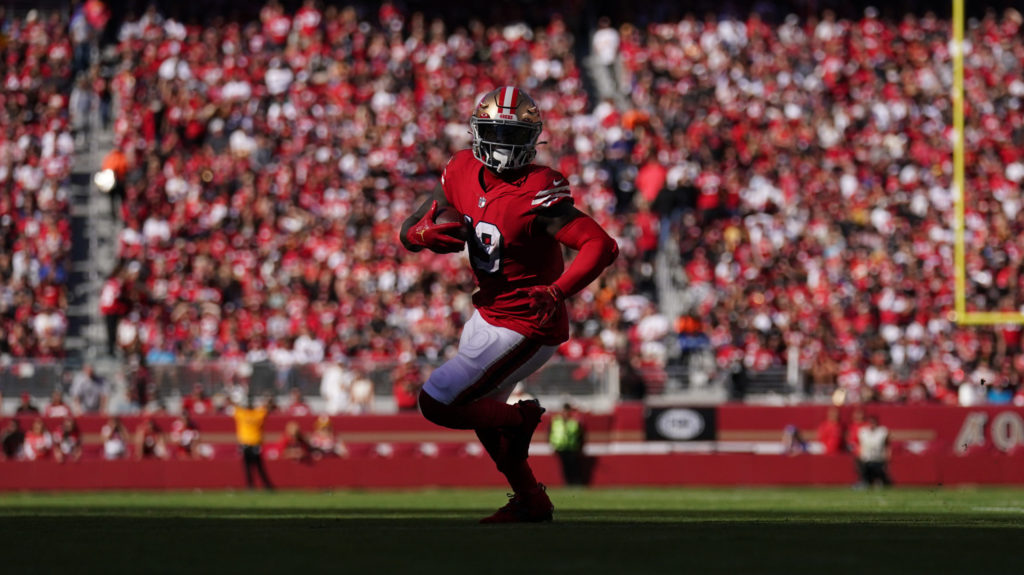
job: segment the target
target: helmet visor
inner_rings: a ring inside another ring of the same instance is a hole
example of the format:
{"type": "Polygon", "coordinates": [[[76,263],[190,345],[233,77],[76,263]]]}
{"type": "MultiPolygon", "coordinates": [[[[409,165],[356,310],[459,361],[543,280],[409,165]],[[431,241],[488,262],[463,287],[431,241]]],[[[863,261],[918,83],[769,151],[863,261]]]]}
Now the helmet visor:
{"type": "Polygon", "coordinates": [[[517,146],[526,146],[534,144],[541,130],[540,124],[523,122],[491,121],[476,119],[477,135],[480,140],[502,145],[517,146]]]}

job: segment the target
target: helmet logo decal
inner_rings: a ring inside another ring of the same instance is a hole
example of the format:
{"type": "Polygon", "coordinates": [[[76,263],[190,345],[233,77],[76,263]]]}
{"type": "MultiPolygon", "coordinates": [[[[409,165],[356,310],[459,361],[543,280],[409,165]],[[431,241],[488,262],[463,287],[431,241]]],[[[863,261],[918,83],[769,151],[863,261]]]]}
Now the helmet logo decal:
{"type": "Polygon", "coordinates": [[[518,88],[506,86],[500,91],[498,107],[504,109],[509,109],[514,111],[518,103],[518,88]]]}

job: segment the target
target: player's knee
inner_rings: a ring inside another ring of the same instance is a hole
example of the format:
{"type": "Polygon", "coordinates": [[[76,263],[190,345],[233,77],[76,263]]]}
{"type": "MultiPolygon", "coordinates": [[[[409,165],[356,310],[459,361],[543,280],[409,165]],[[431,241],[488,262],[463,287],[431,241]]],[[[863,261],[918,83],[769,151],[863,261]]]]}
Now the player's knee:
{"type": "Polygon", "coordinates": [[[421,389],[418,396],[419,409],[422,415],[429,421],[437,425],[446,426],[445,421],[448,419],[445,417],[448,406],[435,399],[427,393],[425,389],[421,389]]]}

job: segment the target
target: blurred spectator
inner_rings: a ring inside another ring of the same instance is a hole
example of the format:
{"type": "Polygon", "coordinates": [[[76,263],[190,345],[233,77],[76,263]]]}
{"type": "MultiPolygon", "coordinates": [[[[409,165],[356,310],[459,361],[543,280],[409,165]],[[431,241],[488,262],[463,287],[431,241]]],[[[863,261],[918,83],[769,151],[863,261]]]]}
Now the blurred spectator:
{"type": "Polygon", "coordinates": [[[120,147],[114,146],[107,154],[104,158],[101,164],[101,171],[108,171],[113,178],[113,185],[108,189],[101,190],[106,192],[110,198],[110,202],[111,218],[118,219],[120,215],[118,208],[124,202],[125,194],[125,178],[128,172],[128,161],[126,156],[120,147]]]}
{"type": "Polygon", "coordinates": [[[364,370],[358,369],[355,372],[355,378],[351,385],[351,405],[348,412],[358,415],[371,412],[373,408],[374,394],[374,384],[364,370]]]}
{"type": "Polygon", "coordinates": [[[618,92],[620,77],[618,66],[620,42],[620,34],[611,24],[609,18],[603,17],[598,20],[597,30],[593,33],[591,49],[599,70],[599,74],[602,80],[607,83],[613,94],[618,92]]]}
{"type": "Polygon", "coordinates": [[[86,17],[81,0],[73,0],[71,4],[70,37],[73,47],[73,70],[76,75],[88,69],[91,63],[92,40],[95,33],[86,17]]]}
{"type": "Polygon", "coordinates": [[[788,455],[798,455],[807,453],[807,443],[798,427],[794,425],[787,425],[784,429],[781,443],[782,445],[782,453],[788,455]]]}
{"type": "Polygon", "coordinates": [[[164,432],[152,418],[147,417],[137,426],[134,437],[134,455],[136,460],[149,459],[168,459],[170,454],[167,448],[166,438],[164,432]]]}
{"type": "Polygon", "coordinates": [[[320,394],[325,402],[326,414],[333,415],[346,412],[351,408],[351,386],[356,374],[344,366],[336,363],[329,363],[323,366],[323,372],[321,377],[320,394]]]}
{"type": "Polygon", "coordinates": [[[293,387],[289,393],[290,399],[289,404],[285,410],[286,415],[294,417],[303,417],[312,415],[312,410],[305,401],[301,389],[297,387],[293,387]]]}
{"type": "Polygon", "coordinates": [[[109,392],[105,379],[96,374],[91,364],[85,364],[80,372],[76,373],[73,378],[69,394],[76,413],[83,414],[106,413],[109,392]]]}
{"type": "Polygon", "coordinates": [[[637,367],[637,358],[632,354],[627,352],[618,355],[620,395],[620,399],[626,400],[641,401],[647,396],[647,384],[641,372],[637,367]]]}
{"type": "Polygon", "coordinates": [[[180,459],[200,459],[203,455],[200,447],[200,430],[187,411],[180,417],[175,419],[171,426],[169,437],[174,449],[176,456],[180,459]]]}
{"type": "Polygon", "coordinates": [[[52,435],[45,427],[43,420],[40,417],[33,420],[30,430],[25,433],[23,449],[23,453],[24,459],[31,461],[42,460],[49,458],[52,454],[54,446],[52,435]]]}
{"type": "Polygon", "coordinates": [[[817,440],[822,446],[824,455],[835,455],[843,452],[843,446],[844,440],[842,424],[840,422],[840,413],[838,408],[833,406],[828,409],[826,419],[820,423],[817,429],[817,440]]]}
{"type": "Polygon", "coordinates": [[[987,402],[987,395],[985,387],[982,383],[974,381],[973,379],[968,379],[959,384],[957,391],[958,402],[960,406],[967,407],[973,407],[983,405],[987,402]]]}
{"type": "Polygon", "coordinates": [[[264,406],[269,415],[280,411],[280,407],[278,403],[276,394],[272,393],[268,393],[264,395],[262,400],[264,406]]]}
{"type": "MultiPolygon", "coordinates": [[[[986,387],[986,402],[989,404],[1000,405],[1004,405],[1012,403],[1016,393],[1016,391],[1010,382],[1008,378],[1000,377],[995,382],[986,387]]],[[[986,382],[982,380],[982,385],[985,386],[986,382]]]]}
{"type": "Polygon", "coordinates": [[[564,482],[571,486],[583,486],[588,484],[588,474],[586,458],[583,451],[586,438],[586,431],[582,416],[570,402],[563,405],[562,411],[551,417],[548,440],[550,445],[560,460],[564,482]]]}
{"type": "Polygon", "coordinates": [[[97,103],[87,77],[83,74],[77,77],[70,95],[68,110],[72,131],[75,138],[75,143],[81,150],[88,150],[91,135],[93,110],[97,103]]]}
{"type": "Polygon", "coordinates": [[[301,430],[299,424],[295,421],[288,421],[283,432],[282,436],[275,447],[280,458],[290,460],[306,462],[312,460],[313,448],[308,440],[301,430]]]}
{"type": "Polygon", "coordinates": [[[21,428],[19,420],[13,418],[8,421],[0,434],[0,445],[2,445],[2,457],[7,460],[20,460],[23,456],[23,450],[25,439],[25,433],[21,428]]]}
{"type": "Polygon", "coordinates": [[[38,415],[40,412],[38,408],[33,404],[31,395],[26,392],[21,394],[19,403],[15,411],[15,415],[38,415]]]}
{"type": "Polygon", "coordinates": [[[392,375],[392,382],[393,397],[396,407],[399,412],[406,412],[418,409],[418,404],[417,400],[420,389],[423,383],[419,370],[416,366],[410,363],[403,363],[393,370],[392,375]]]}
{"type": "Polygon", "coordinates": [[[124,297],[123,283],[121,265],[115,268],[102,287],[99,298],[99,306],[101,314],[104,318],[107,339],[106,343],[108,356],[114,357],[117,347],[117,330],[119,324],[128,311],[128,304],[124,297]]]}
{"type": "Polygon", "coordinates": [[[891,454],[889,431],[885,426],[880,425],[877,416],[869,415],[866,419],[866,424],[858,430],[859,444],[859,450],[856,455],[859,464],[860,478],[860,483],[865,486],[871,486],[877,484],[888,487],[892,483],[888,470],[888,464],[891,454]]]}
{"type": "Polygon", "coordinates": [[[846,433],[844,439],[846,450],[856,456],[860,451],[859,436],[860,429],[865,426],[865,414],[863,408],[855,407],[851,415],[851,420],[846,429],[846,433]]]}
{"type": "Polygon", "coordinates": [[[54,434],[54,441],[57,447],[53,452],[58,462],[71,461],[77,461],[81,458],[82,452],[82,441],[80,432],[77,423],[72,417],[68,416],[63,419],[60,426],[54,434]]]}
{"type": "Polygon", "coordinates": [[[101,436],[103,443],[103,457],[107,460],[125,459],[128,455],[128,432],[121,421],[119,417],[113,415],[101,429],[101,436]]]}
{"type": "Polygon", "coordinates": [[[48,418],[63,418],[72,416],[73,414],[71,407],[63,401],[63,392],[59,390],[55,390],[51,395],[51,398],[49,403],[44,409],[43,415],[48,418]]]}
{"type": "Polygon", "coordinates": [[[263,436],[263,428],[268,412],[265,406],[257,407],[254,403],[252,395],[249,395],[245,406],[239,405],[235,406],[233,415],[236,426],[236,435],[242,454],[247,487],[251,490],[255,487],[253,472],[257,472],[265,488],[270,492],[274,489],[265,469],[262,452],[263,436]]]}
{"type": "Polygon", "coordinates": [[[207,396],[204,386],[200,383],[193,384],[192,392],[182,400],[182,411],[189,416],[194,416],[213,415],[215,412],[212,399],[207,396]]]}
{"type": "Polygon", "coordinates": [[[133,408],[137,411],[150,411],[154,409],[162,409],[161,404],[156,396],[150,369],[146,363],[139,347],[135,347],[126,358],[123,370],[127,379],[128,391],[128,398],[133,408]]]}
{"type": "Polygon", "coordinates": [[[347,457],[348,451],[344,443],[336,436],[329,416],[321,415],[316,420],[313,433],[309,436],[309,443],[313,451],[313,457],[317,459],[324,457],[347,457]]]}

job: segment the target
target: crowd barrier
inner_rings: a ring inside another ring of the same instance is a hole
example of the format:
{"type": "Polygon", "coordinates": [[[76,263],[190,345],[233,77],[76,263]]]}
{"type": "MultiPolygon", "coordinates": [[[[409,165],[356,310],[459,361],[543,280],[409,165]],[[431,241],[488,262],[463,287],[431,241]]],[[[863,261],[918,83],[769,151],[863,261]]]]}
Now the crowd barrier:
{"type": "MultiPolygon", "coordinates": [[[[825,406],[765,407],[743,405],[646,407],[639,404],[621,404],[613,413],[587,415],[588,442],[593,486],[668,485],[846,485],[856,481],[851,455],[785,454],[768,448],[779,445],[784,426],[795,425],[813,442],[817,425],[825,418],[825,406]],[[699,429],[692,439],[665,440],[659,433],[699,429]],[[669,419],[685,424],[659,428],[658,420],[674,410],[669,419]],[[680,410],[703,418],[699,425],[687,423],[680,410]]],[[[391,415],[339,416],[331,419],[339,437],[350,448],[348,457],[301,462],[270,459],[267,466],[274,482],[282,488],[407,488],[427,486],[503,486],[491,460],[477,447],[473,432],[437,428],[415,413],[391,415]]],[[[1024,440],[1024,409],[1008,406],[965,408],[941,406],[878,406],[865,408],[891,429],[895,448],[890,470],[897,485],[1024,484],[1024,440]]],[[[78,421],[89,453],[78,462],[30,461],[0,461],[0,490],[243,488],[242,462],[235,447],[233,419],[222,415],[195,418],[204,441],[216,446],[214,458],[199,460],[102,460],[99,432],[107,417],[81,417],[78,421]]],[[[539,478],[554,487],[562,483],[558,461],[546,447],[547,421],[538,430],[530,460],[539,478]]],[[[278,414],[267,419],[267,443],[276,441],[287,422],[294,419],[308,433],[315,417],[292,418],[278,414]]],[[[125,416],[123,420],[130,433],[142,418],[125,416]]],[[[173,417],[161,416],[153,419],[167,430],[173,417]]],[[[848,419],[852,409],[844,407],[843,418],[848,419]]]]}

